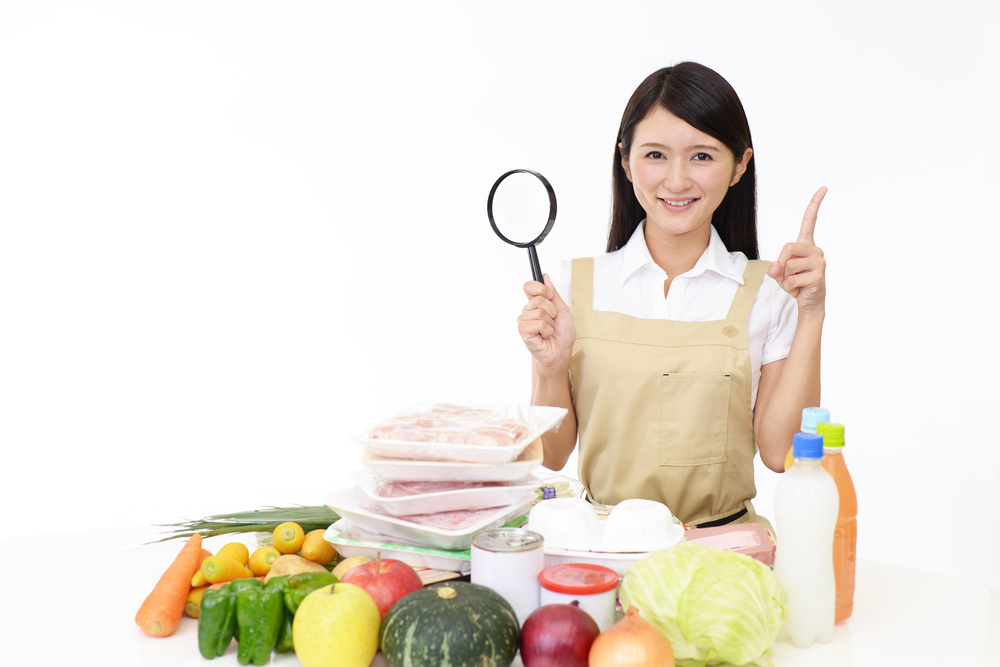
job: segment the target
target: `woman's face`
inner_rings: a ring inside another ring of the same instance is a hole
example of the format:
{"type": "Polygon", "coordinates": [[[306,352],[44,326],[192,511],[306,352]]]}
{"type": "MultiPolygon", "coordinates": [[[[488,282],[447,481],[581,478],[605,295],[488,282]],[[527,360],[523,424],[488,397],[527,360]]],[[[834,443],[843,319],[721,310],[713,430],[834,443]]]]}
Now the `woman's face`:
{"type": "Polygon", "coordinates": [[[637,198],[647,216],[646,235],[666,242],[682,238],[707,243],[713,214],[732,185],[736,184],[744,172],[753,150],[748,148],[739,163],[735,162],[732,152],[719,140],[696,129],[661,106],[657,106],[636,127],[629,156],[623,156],[622,163],[637,198]]]}

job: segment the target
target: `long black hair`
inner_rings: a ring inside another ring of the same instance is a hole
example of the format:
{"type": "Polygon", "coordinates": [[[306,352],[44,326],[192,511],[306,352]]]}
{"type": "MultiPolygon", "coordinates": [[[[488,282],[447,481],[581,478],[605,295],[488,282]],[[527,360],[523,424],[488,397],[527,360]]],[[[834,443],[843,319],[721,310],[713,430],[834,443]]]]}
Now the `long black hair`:
{"type": "MultiPolygon", "coordinates": [[[[735,160],[739,161],[748,147],[752,148],[750,129],[743,107],[735,91],[727,81],[714,70],[694,62],[683,62],[676,65],[658,70],[644,80],[630,98],[623,114],[614,150],[612,214],[606,251],[611,252],[623,247],[645,215],[622,165],[622,156],[628,157],[637,124],[659,105],[694,128],[719,140],[733,153],[735,160]]],[[[738,183],[730,188],[713,215],[712,222],[728,250],[743,252],[750,260],[759,258],[756,228],[756,185],[754,160],[752,155],[738,183]]]]}

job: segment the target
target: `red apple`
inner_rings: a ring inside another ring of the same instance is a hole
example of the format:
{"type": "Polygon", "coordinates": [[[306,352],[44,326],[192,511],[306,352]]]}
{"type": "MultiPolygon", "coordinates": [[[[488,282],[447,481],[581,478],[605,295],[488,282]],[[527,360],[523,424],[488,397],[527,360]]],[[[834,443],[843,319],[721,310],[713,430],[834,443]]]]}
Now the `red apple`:
{"type": "Polygon", "coordinates": [[[423,583],[411,566],[398,560],[389,559],[383,560],[379,559],[353,567],[344,574],[341,581],[359,586],[373,598],[383,619],[396,601],[407,594],[423,588],[423,583]]]}

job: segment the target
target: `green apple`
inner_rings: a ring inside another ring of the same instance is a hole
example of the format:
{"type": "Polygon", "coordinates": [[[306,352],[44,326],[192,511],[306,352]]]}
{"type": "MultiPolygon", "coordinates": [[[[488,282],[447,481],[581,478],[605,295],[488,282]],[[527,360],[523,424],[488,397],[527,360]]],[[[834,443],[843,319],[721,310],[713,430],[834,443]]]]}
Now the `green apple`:
{"type": "Polygon", "coordinates": [[[295,615],[293,625],[294,651],[304,667],[369,667],[376,654],[381,617],[377,605],[368,593],[358,586],[347,583],[337,583],[317,589],[305,597],[295,615]]]}

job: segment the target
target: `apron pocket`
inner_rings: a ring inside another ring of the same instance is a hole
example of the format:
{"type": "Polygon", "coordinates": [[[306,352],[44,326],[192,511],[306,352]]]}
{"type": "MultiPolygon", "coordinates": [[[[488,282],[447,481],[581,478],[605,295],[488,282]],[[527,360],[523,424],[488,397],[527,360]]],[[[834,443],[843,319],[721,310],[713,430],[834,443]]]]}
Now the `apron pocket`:
{"type": "Polygon", "coordinates": [[[660,466],[693,466],[720,463],[726,461],[726,450],[731,376],[727,374],[689,373],[664,373],[660,379],[659,404],[660,427],[659,462],[660,466]]]}

